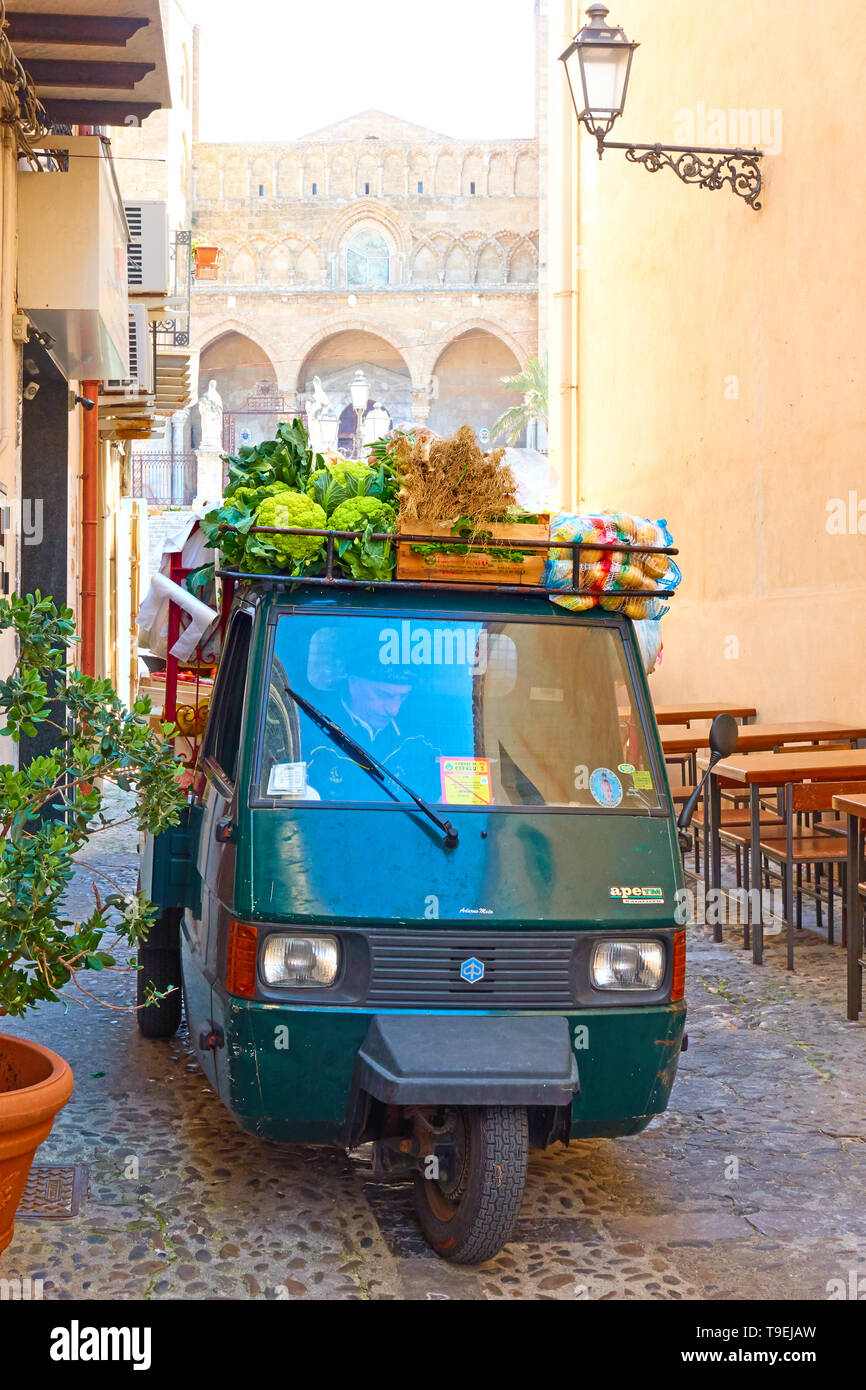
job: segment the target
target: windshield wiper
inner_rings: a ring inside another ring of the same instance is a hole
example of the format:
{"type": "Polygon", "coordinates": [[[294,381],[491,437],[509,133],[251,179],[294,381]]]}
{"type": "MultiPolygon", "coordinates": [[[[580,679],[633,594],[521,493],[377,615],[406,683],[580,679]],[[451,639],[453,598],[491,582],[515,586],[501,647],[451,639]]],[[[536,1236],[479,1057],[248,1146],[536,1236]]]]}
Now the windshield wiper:
{"type": "Polygon", "coordinates": [[[287,692],[295,702],[305,713],[335,744],[343,749],[363,771],[382,784],[389,777],[444,834],[446,847],[453,848],[459,843],[457,831],[449,821],[442,820],[430,806],[416,793],[399,779],[386,765],[378,761],[370,752],[357,742],[343,729],[316,707],[287,686],[287,692]]]}

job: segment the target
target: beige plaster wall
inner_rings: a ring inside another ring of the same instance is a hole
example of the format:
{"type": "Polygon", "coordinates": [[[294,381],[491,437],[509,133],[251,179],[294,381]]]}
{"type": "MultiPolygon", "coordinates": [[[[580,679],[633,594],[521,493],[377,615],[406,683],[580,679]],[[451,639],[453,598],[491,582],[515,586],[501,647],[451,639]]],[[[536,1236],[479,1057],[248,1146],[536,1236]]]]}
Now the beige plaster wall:
{"type": "MultiPolygon", "coordinates": [[[[866,211],[856,94],[866,56],[866,12],[852,0],[823,11],[818,24],[806,0],[741,0],[724,8],[670,0],[663,15],[642,0],[618,0],[614,20],[642,45],[635,57],[627,110],[611,138],[716,145],[745,143],[738,110],[757,112],[756,134],[766,149],[764,209],[756,213],[727,189],[711,192],[683,185],[669,170],[650,175],[611,150],[599,164],[588,136],[581,132],[579,220],[574,242],[579,298],[577,491],[587,506],[613,505],[668,519],[680,549],[685,583],[665,623],[664,661],[653,681],[655,698],[749,698],[767,719],[818,717],[866,718],[861,656],[866,628],[866,514],[865,291],[861,254],[866,211]]],[[[578,190],[560,185],[563,205],[578,190]]],[[[561,67],[548,80],[564,83],[561,67]]]]}

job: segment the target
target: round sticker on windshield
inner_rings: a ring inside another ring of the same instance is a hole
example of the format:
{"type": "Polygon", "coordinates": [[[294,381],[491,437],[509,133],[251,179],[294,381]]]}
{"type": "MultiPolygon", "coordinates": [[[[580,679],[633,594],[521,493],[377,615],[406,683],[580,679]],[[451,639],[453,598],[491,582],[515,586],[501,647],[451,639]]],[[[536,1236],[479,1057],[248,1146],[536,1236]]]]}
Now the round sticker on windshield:
{"type": "Polygon", "coordinates": [[[623,763],[618,766],[618,771],[624,774],[629,775],[633,774],[635,770],[634,766],[629,763],[623,763]]]}
{"type": "Polygon", "coordinates": [[[620,779],[611,769],[599,767],[590,775],[590,792],[597,804],[603,807],[617,807],[623,800],[623,788],[620,779]]]}

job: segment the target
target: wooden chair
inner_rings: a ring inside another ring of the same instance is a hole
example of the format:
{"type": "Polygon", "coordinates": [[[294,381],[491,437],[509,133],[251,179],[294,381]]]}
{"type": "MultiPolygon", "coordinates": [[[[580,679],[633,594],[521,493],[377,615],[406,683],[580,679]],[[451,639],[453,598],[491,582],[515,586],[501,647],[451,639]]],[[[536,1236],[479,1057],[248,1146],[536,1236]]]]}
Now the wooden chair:
{"type": "MultiPolygon", "coordinates": [[[[746,806],[721,810],[719,837],[722,843],[735,851],[736,879],[737,887],[745,886],[748,892],[750,875],[751,821],[750,808],[746,806]]],[[[784,832],[785,818],[774,811],[762,807],[760,814],[761,834],[772,835],[774,831],[784,832]]]]}
{"type": "Polygon", "coordinates": [[[833,796],[866,792],[866,783],[861,782],[812,782],[788,784],[785,788],[785,824],[783,834],[775,827],[761,833],[761,855],[768,865],[777,864],[783,885],[783,908],[787,929],[787,968],[794,969],[794,876],[796,870],[796,927],[802,927],[802,896],[806,890],[815,898],[817,923],[821,926],[821,880],[826,869],[827,934],[828,944],[834,944],[834,872],[838,864],[840,893],[842,900],[842,943],[846,941],[847,927],[846,897],[845,893],[847,850],[845,830],[837,818],[828,824],[821,820],[822,814],[832,811],[833,796]],[[803,868],[814,869],[814,885],[805,890],[803,883],[803,868]]]}
{"type": "MultiPolygon", "coordinates": [[[[861,1013],[863,1005],[863,990],[864,974],[866,974],[866,947],[863,946],[864,938],[862,927],[864,912],[866,908],[866,882],[859,882],[857,904],[861,925],[860,941],[861,949],[857,962],[857,967],[859,974],[859,986],[858,990],[859,1006],[861,1013]]],[[[853,929],[849,923],[849,930],[853,929]]]]}

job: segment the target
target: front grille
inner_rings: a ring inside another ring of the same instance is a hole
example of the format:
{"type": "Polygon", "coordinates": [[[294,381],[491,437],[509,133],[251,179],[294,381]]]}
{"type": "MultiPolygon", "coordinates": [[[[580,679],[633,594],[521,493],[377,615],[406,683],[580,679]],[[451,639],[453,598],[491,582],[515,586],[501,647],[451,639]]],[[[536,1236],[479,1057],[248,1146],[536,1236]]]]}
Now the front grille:
{"type": "Polygon", "coordinates": [[[490,934],[444,930],[381,930],[367,933],[371,959],[371,978],[367,1003],[382,1007],[440,1006],[454,1008],[569,1008],[575,1003],[572,968],[576,939],[574,933],[520,932],[490,934]],[[461,979],[461,964],[474,958],[484,966],[484,978],[474,982],[461,979]]]}

